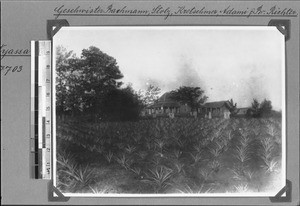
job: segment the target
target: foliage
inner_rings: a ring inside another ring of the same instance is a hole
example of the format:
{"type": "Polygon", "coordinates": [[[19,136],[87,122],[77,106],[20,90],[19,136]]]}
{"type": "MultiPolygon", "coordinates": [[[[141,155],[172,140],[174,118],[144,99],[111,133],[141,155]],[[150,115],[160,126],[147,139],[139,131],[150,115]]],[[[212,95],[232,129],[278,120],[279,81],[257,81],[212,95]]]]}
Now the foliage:
{"type": "Polygon", "coordinates": [[[272,111],[272,104],[270,100],[268,100],[264,99],[263,103],[262,101],[260,105],[260,110],[261,116],[264,116],[265,117],[270,115],[272,111]]]}
{"type": "Polygon", "coordinates": [[[144,180],[144,181],[153,185],[155,192],[159,192],[163,189],[170,185],[170,180],[173,174],[173,170],[164,166],[158,166],[153,169],[149,169],[149,173],[146,173],[146,177],[144,180]]]}
{"type": "Polygon", "coordinates": [[[237,103],[234,103],[232,98],[231,100],[230,98],[229,105],[229,110],[232,117],[234,117],[239,111],[239,109],[237,109],[237,103]]]}
{"type": "Polygon", "coordinates": [[[117,121],[134,120],[138,119],[142,106],[138,96],[137,95],[130,86],[125,87],[127,88],[119,89],[112,89],[104,96],[102,106],[104,108],[102,112],[101,120],[117,121]]]}
{"type": "Polygon", "coordinates": [[[89,165],[84,166],[76,164],[72,158],[73,157],[67,156],[65,157],[61,155],[59,159],[57,160],[59,177],[64,177],[63,181],[59,179],[58,180],[58,186],[61,187],[68,187],[70,191],[74,191],[74,192],[82,189],[88,186],[94,182],[95,178],[94,168],[93,170],[89,165]]]}
{"type": "Polygon", "coordinates": [[[260,117],[260,109],[259,107],[260,105],[257,99],[253,99],[253,101],[251,105],[252,105],[251,109],[251,113],[253,117],[260,117]]]}
{"type": "MultiPolygon", "coordinates": [[[[76,121],[57,121],[57,135],[58,151],[66,150],[65,154],[58,157],[58,176],[60,188],[65,191],[75,191],[86,188],[95,193],[103,191],[108,192],[105,188],[96,188],[92,182],[103,183],[105,177],[100,176],[94,177],[98,173],[94,169],[93,163],[100,165],[98,169],[104,167],[110,168],[109,172],[120,171],[131,179],[127,186],[132,185],[136,186],[143,192],[151,193],[155,192],[162,193],[173,192],[196,193],[211,192],[211,188],[216,192],[221,191],[225,187],[234,192],[248,191],[261,189],[270,175],[277,174],[280,170],[281,163],[280,159],[281,155],[281,118],[245,118],[231,119],[177,118],[171,119],[167,118],[120,122],[85,123],[76,121]],[[227,179],[220,179],[223,175],[227,179]],[[256,182],[263,182],[259,186],[256,182]],[[196,183],[192,187],[190,183],[196,183]],[[86,186],[92,186],[92,190],[86,186]],[[228,186],[229,181],[233,182],[228,186]],[[183,187],[187,183],[187,188],[183,187]]],[[[109,185],[119,189],[124,186],[109,185]]]]}
{"type": "Polygon", "coordinates": [[[98,48],[92,46],[87,49],[82,50],[81,58],[76,58],[71,52],[67,52],[65,48],[59,47],[57,49],[57,57],[56,55],[57,62],[56,66],[57,80],[57,84],[56,88],[57,92],[57,100],[58,114],[71,112],[73,115],[82,112],[90,114],[96,118],[106,110],[102,105],[102,101],[107,94],[112,90],[118,89],[123,83],[119,81],[123,76],[120,71],[116,61],[114,58],[104,53],[98,48]]]}
{"type": "Polygon", "coordinates": [[[248,112],[248,116],[251,116],[257,118],[263,117],[267,117],[271,116],[274,112],[272,110],[272,102],[270,100],[264,99],[260,104],[257,99],[254,99],[252,103],[252,106],[250,110],[250,115],[248,112]]]}
{"type": "Polygon", "coordinates": [[[161,92],[161,89],[158,87],[151,84],[149,84],[146,90],[139,90],[138,94],[143,104],[143,105],[148,106],[154,104],[158,99],[161,92]]]}
{"type": "Polygon", "coordinates": [[[73,52],[74,51],[67,51],[63,46],[58,46],[56,49],[57,58],[56,59],[56,76],[57,74],[56,81],[56,109],[59,115],[70,112],[70,110],[73,114],[79,110],[80,106],[80,100],[81,100],[78,96],[76,91],[78,87],[78,80],[73,73],[74,65],[78,60],[73,52]]]}
{"type": "Polygon", "coordinates": [[[178,89],[173,91],[171,91],[171,95],[170,98],[175,100],[183,104],[186,104],[191,107],[192,110],[195,110],[198,106],[202,104],[206,101],[208,97],[204,95],[204,90],[203,90],[199,87],[191,87],[183,86],[178,89]]]}

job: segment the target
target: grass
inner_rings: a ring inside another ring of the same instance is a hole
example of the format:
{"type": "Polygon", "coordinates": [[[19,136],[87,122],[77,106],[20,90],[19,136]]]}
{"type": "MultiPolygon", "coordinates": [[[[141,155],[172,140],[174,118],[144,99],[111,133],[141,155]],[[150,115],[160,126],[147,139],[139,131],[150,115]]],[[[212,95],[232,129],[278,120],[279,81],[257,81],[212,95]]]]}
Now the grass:
{"type": "Polygon", "coordinates": [[[235,192],[250,191],[264,186],[269,176],[280,172],[281,143],[280,118],[252,119],[214,119],[180,118],[160,118],[156,119],[141,120],[136,122],[118,122],[84,123],[77,121],[57,121],[57,176],[59,188],[63,191],[72,192],[85,191],[99,194],[110,193],[156,193],[181,192],[185,193],[226,192],[227,190],[235,192]],[[104,167],[106,172],[102,174],[104,167]]]}

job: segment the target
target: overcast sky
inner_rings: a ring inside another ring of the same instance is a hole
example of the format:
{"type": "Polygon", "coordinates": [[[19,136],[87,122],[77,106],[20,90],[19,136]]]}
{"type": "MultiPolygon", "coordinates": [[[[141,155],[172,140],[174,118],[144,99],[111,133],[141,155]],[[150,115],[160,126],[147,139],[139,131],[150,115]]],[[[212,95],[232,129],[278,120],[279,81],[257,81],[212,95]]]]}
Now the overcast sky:
{"type": "Polygon", "coordinates": [[[94,45],[105,53],[115,58],[124,77],[122,81],[126,83],[130,82],[135,90],[144,89],[150,84],[160,87],[164,93],[182,86],[199,86],[205,90],[205,94],[209,97],[208,101],[218,101],[232,99],[241,107],[250,106],[254,97],[261,101],[266,98],[272,101],[274,109],[281,110],[283,96],[284,54],[284,37],[275,27],[173,27],[64,27],[54,37],[54,46],[61,45],[69,50],[73,50],[79,58],[82,50],[94,45]]]}

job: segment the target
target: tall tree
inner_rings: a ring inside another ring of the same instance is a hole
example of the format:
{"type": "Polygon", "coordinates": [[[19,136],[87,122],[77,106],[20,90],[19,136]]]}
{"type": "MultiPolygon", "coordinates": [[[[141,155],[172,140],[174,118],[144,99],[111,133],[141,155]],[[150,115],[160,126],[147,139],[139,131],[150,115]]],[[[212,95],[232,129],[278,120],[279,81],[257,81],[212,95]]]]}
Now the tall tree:
{"type": "Polygon", "coordinates": [[[252,105],[251,108],[251,112],[253,117],[260,117],[260,107],[259,109],[260,105],[257,99],[253,99],[253,101],[251,105],[252,105]]]}
{"type": "Polygon", "coordinates": [[[112,57],[104,53],[97,47],[92,46],[87,49],[82,50],[81,58],[76,58],[72,52],[68,52],[64,49],[60,47],[57,48],[57,101],[57,105],[60,112],[71,111],[73,114],[79,111],[83,111],[90,114],[95,117],[95,121],[98,115],[106,109],[101,106],[104,97],[112,90],[120,88],[122,84],[120,80],[123,76],[119,69],[116,60],[112,57]]]}
{"type": "Polygon", "coordinates": [[[138,94],[134,91],[130,85],[127,85],[127,87],[120,89],[114,89],[107,93],[107,95],[104,99],[103,103],[103,107],[105,108],[103,115],[104,120],[123,121],[131,120],[135,120],[139,118],[139,115],[142,107],[142,103],[139,98],[138,94]]]}
{"type": "MultiPolygon", "coordinates": [[[[74,51],[67,51],[67,49],[62,46],[58,46],[57,48],[56,46],[56,110],[60,118],[64,113],[72,110],[70,102],[70,98],[72,93],[72,84],[74,81],[71,74],[73,69],[73,60],[77,58],[73,52],[74,51]]],[[[77,101],[74,98],[71,100],[72,104],[76,104],[77,101]]]]}
{"type": "Polygon", "coordinates": [[[264,117],[268,116],[272,114],[272,102],[270,100],[264,99],[264,101],[260,103],[256,100],[258,99],[254,99],[252,105],[251,109],[252,117],[256,117],[256,118],[260,117],[264,117]]]}
{"type": "Polygon", "coordinates": [[[191,107],[192,111],[196,110],[195,109],[206,101],[208,97],[204,95],[204,90],[203,90],[199,87],[191,87],[183,86],[178,89],[173,91],[171,91],[170,99],[171,98],[183,104],[186,104],[191,107]]]}
{"type": "Polygon", "coordinates": [[[151,105],[157,101],[161,92],[161,89],[158,87],[151,84],[149,84],[146,90],[139,90],[138,94],[144,105],[147,106],[151,105]]]}
{"type": "Polygon", "coordinates": [[[87,49],[83,49],[82,52],[80,64],[82,75],[81,83],[84,91],[84,95],[83,100],[86,106],[86,110],[90,112],[96,117],[104,111],[101,106],[103,98],[112,90],[119,88],[123,83],[119,81],[123,76],[117,64],[116,59],[104,53],[97,47],[92,46],[87,49]]]}
{"type": "Polygon", "coordinates": [[[233,99],[230,99],[229,103],[230,109],[229,107],[230,114],[231,116],[235,116],[239,111],[239,109],[237,109],[237,103],[235,103],[234,104],[233,99]]]}
{"type": "Polygon", "coordinates": [[[260,105],[260,110],[261,116],[269,116],[271,114],[272,110],[272,102],[270,100],[264,99],[263,103],[262,101],[260,105]]]}

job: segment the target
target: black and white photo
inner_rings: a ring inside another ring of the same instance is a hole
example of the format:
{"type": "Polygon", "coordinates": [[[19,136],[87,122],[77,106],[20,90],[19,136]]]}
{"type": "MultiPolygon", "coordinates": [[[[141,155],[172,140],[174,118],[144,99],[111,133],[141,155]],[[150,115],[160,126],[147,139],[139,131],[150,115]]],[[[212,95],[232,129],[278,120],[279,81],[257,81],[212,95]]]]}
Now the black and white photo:
{"type": "Polygon", "coordinates": [[[273,196],[285,186],[286,165],[285,160],[285,51],[284,36],[276,27],[258,26],[105,26],[101,27],[64,27],[53,37],[54,93],[54,150],[53,159],[54,185],[66,196],[273,196]]]}

